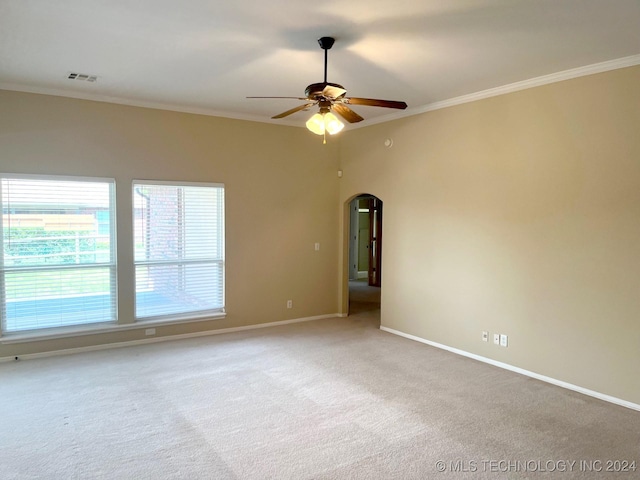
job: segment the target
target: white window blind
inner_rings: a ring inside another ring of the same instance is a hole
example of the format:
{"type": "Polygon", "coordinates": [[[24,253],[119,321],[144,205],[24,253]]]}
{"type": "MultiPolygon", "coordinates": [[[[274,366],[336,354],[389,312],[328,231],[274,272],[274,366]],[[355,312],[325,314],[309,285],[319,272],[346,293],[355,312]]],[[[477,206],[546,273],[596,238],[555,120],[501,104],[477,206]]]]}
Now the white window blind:
{"type": "Polygon", "coordinates": [[[133,182],[136,296],[136,319],[146,319],[156,317],[193,317],[224,311],[224,186],[217,184],[173,184],[158,182],[133,182]]]}
{"type": "Polygon", "coordinates": [[[1,324],[3,333],[102,322],[116,321],[116,276],[114,222],[114,181],[102,179],[75,179],[56,177],[41,177],[0,175],[2,211],[2,242],[0,289],[2,300],[1,324]]]}

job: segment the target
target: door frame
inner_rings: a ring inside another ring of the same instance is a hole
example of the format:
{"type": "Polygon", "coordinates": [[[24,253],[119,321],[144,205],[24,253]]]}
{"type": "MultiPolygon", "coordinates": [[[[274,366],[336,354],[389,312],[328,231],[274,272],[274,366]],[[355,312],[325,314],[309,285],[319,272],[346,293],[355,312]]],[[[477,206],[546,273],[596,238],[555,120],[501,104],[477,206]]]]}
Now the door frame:
{"type": "MultiPolygon", "coordinates": [[[[350,206],[352,201],[359,196],[364,196],[375,197],[384,205],[384,199],[380,196],[374,193],[366,192],[361,192],[350,196],[343,202],[342,217],[342,245],[340,274],[341,284],[341,291],[339,307],[340,316],[344,317],[348,316],[349,310],[349,273],[350,261],[349,250],[351,230],[351,217],[350,206]]],[[[383,256],[381,255],[384,248],[380,240],[379,245],[380,273],[382,270],[381,265],[383,256]]],[[[382,238],[383,227],[379,233],[380,239],[382,238]]]]}

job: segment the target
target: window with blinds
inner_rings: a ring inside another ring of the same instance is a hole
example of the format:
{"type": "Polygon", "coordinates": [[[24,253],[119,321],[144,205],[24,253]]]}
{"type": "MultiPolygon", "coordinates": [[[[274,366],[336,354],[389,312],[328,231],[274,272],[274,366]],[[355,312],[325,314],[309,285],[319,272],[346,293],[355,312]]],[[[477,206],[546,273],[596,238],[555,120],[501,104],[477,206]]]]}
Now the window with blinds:
{"type": "Polygon", "coordinates": [[[103,322],[116,322],[116,280],[114,202],[115,181],[108,179],[97,179],[0,175],[2,214],[2,250],[0,269],[1,323],[2,331],[7,333],[103,322]]]}
{"type": "Polygon", "coordinates": [[[219,184],[144,182],[134,181],[133,188],[136,294],[135,313],[137,319],[195,317],[224,311],[224,186],[219,184]]]}

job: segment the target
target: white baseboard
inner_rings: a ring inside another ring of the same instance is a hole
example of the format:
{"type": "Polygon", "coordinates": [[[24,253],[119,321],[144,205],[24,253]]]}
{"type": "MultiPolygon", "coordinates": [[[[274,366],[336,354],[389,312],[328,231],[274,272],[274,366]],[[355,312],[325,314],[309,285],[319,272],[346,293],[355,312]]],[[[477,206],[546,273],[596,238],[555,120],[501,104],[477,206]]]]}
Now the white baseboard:
{"type": "Polygon", "coordinates": [[[543,375],[485,357],[452,347],[434,342],[384,326],[380,326],[380,329],[386,332],[406,338],[441,349],[488,364],[542,381],[608,402],[634,410],[640,411],[640,404],[637,404],[605,394],[588,389],[543,375]]]}
{"type": "MultiPolygon", "coordinates": [[[[233,327],[189,333],[183,334],[162,336],[114,343],[110,343],[43,352],[33,353],[21,355],[5,357],[0,357],[0,363],[14,361],[18,359],[22,360],[74,354],[84,352],[103,350],[170,341],[214,335],[279,326],[283,325],[340,317],[344,317],[347,315],[335,313],[337,314],[327,314],[273,322],[236,327],[233,327]]],[[[139,326],[140,329],[148,328],[147,323],[139,326]]]]}

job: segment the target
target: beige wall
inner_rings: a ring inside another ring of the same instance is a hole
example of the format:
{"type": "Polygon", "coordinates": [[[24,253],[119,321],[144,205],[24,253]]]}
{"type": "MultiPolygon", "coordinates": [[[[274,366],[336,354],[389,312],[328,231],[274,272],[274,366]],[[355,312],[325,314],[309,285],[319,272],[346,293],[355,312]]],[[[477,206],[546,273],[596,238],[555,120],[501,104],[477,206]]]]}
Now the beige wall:
{"type": "MultiPolygon", "coordinates": [[[[226,183],[227,319],[156,328],[162,336],[347,311],[346,283],[348,210],[344,203],[359,193],[372,193],[384,201],[382,325],[636,403],[640,401],[640,199],[640,67],[633,67],[506,95],[347,132],[325,146],[303,129],[20,93],[0,91],[0,171],[113,177],[117,179],[120,322],[129,324],[133,318],[133,284],[130,189],[132,178],[221,182],[226,183]],[[481,331],[509,334],[508,349],[481,341],[481,331]],[[284,308],[288,298],[294,299],[294,310],[284,308]],[[383,147],[387,137],[394,139],[393,148],[383,147]],[[345,172],[342,180],[335,176],[338,166],[345,172]],[[313,242],[321,242],[321,251],[314,252],[313,242]]],[[[20,344],[0,344],[0,357],[57,349],[145,338],[142,329],[100,335],[20,344]]]]}
{"type": "Polygon", "coordinates": [[[619,398],[640,404],[640,139],[640,66],[571,80],[436,111],[345,133],[341,139],[341,205],[360,192],[374,194],[384,202],[382,321],[384,326],[619,398]],[[481,341],[482,330],[509,335],[507,349],[481,341]],[[393,138],[393,147],[384,148],[384,138],[393,138]]]}
{"type": "MultiPolygon", "coordinates": [[[[124,324],[133,322],[133,289],[131,195],[131,180],[137,179],[221,182],[226,185],[226,319],[157,327],[157,336],[239,326],[333,313],[338,312],[338,206],[337,149],[334,141],[323,146],[321,140],[304,129],[40,95],[0,91],[0,172],[111,177],[116,179],[117,202],[119,321],[124,324]],[[286,309],[287,299],[293,299],[294,309],[286,309]],[[321,251],[314,251],[314,242],[321,242],[321,251]]],[[[145,338],[143,330],[131,330],[98,335],[18,344],[0,344],[0,357],[145,338]]]]}

